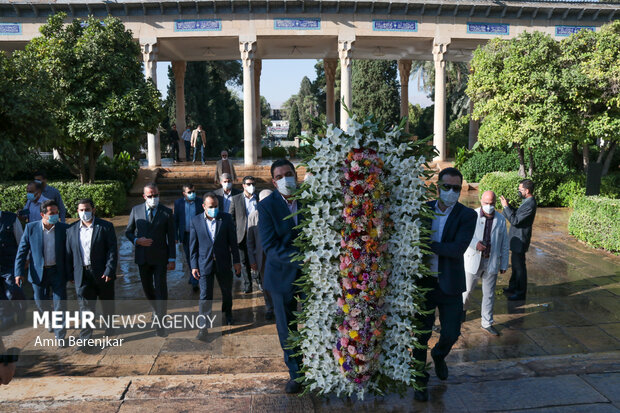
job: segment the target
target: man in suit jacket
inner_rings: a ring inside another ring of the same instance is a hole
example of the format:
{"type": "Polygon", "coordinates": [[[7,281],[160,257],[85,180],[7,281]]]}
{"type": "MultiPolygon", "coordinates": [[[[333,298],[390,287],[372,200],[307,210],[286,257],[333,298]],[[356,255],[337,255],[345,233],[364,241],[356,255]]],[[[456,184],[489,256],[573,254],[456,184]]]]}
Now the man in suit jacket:
{"type": "MultiPolygon", "coordinates": [[[[147,298],[153,307],[154,313],[160,322],[167,311],[167,300],[168,296],[167,283],[167,271],[175,268],[176,251],[174,221],[172,211],[159,203],[159,191],[155,184],[151,183],[144,186],[143,197],[146,203],[137,205],[132,209],[126,231],[126,236],[135,246],[135,261],[138,265],[143,289],[147,298]]],[[[157,336],[166,337],[167,333],[165,327],[161,326],[157,328],[157,336]]]]}
{"type": "Polygon", "coordinates": [[[193,291],[199,291],[198,281],[192,276],[191,271],[189,248],[190,243],[189,238],[191,223],[191,219],[195,216],[203,213],[202,198],[196,196],[196,192],[193,184],[189,183],[183,186],[183,197],[176,200],[174,204],[174,216],[175,230],[177,242],[181,242],[184,250],[189,279],[188,283],[192,285],[193,291]]]}
{"type": "Polygon", "coordinates": [[[485,191],[481,198],[481,207],[475,210],[478,218],[474,235],[464,255],[464,259],[467,289],[463,294],[463,322],[465,318],[465,312],[468,306],[473,291],[479,278],[482,278],[482,289],[483,293],[481,309],[481,328],[495,336],[499,336],[499,332],[493,327],[493,308],[495,297],[495,289],[498,272],[505,273],[508,267],[509,249],[506,222],[505,218],[500,214],[495,212],[494,207],[497,198],[493,191],[485,191]]]}
{"type": "MultiPolygon", "coordinates": [[[[264,285],[265,260],[265,256],[260,238],[258,222],[259,222],[259,216],[258,209],[255,209],[248,217],[247,241],[248,255],[251,268],[259,274],[260,286],[264,285]]],[[[273,320],[274,316],[273,305],[270,293],[265,289],[263,289],[263,294],[266,308],[265,317],[266,320],[273,320]]],[[[259,202],[262,201],[270,195],[274,191],[266,189],[261,191],[259,195],[259,202]]]]}
{"type": "MultiPolygon", "coordinates": [[[[431,352],[437,377],[444,381],[448,376],[448,370],[445,359],[460,335],[461,316],[463,309],[462,294],[466,289],[465,275],[463,255],[469,245],[475,230],[476,220],[475,212],[458,202],[462,184],[462,174],[455,168],[445,168],[439,172],[437,187],[438,200],[427,203],[435,217],[432,222],[430,269],[434,275],[422,279],[419,286],[430,289],[425,295],[426,300],[422,306],[429,314],[418,313],[417,319],[421,324],[420,328],[429,332],[420,335],[419,343],[426,346],[431,335],[431,331],[435,318],[435,308],[439,309],[441,331],[439,339],[431,352]]],[[[429,376],[426,371],[419,382],[424,390],[414,392],[414,399],[421,401],[428,401],[428,391],[426,387],[429,376]]],[[[413,350],[414,358],[422,365],[426,364],[427,352],[425,348],[413,350]]]]}
{"type": "Polygon", "coordinates": [[[193,163],[195,163],[196,159],[196,155],[199,149],[201,150],[201,156],[202,164],[205,165],[205,153],[204,153],[206,145],[206,135],[204,130],[203,130],[201,125],[198,125],[196,129],[192,132],[191,137],[190,143],[193,148],[194,146],[193,163]]]}
{"type": "MultiPolygon", "coordinates": [[[[214,193],[207,193],[204,198],[203,208],[205,212],[192,218],[190,233],[190,251],[192,274],[199,282],[200,288],[199,313],[205,317],[210,314],[213,295],[214,280],[217,279],[222,295],[222,311],[225,315],[227,324],[233,325],[232,308],[232,279],[231,266],[235,268],[235,273],[240,274],[241,270],[234,226],[231,216],[218,210],[218,200],[214,193]]],[[[207,340],[207,326],[200,329],[197,338],[201,340],[207,340]]]]}
{"type": "Polygon", "coordinates": [[[512,268],[512,274],[509,283],[509,287],[504,289],[504,293],[509,294],[508,300],[514,301],[525,300],[526,296],[527,284],[526,253],[528,251],[532,234],[532,228],[536,213],[537,206],[536,201],[533,195],[534,187],[533,181],[529,179],[523,179],[518,186],[519,197],[525,199],[516,211],[509,204],[505,197],[501,195],[500,199],[503,209],[502,213],[511,224],[508,237],[512,256],[511,260],[512,268]]]}
{"type": "MultiPolygon", "coordinates": [[[[244,290],[246,294],[252,293],[252,271],[250,261],[248,255],[247,234],[248,228],[248,216],[256,210],[258,199],[255,193],[255,179],[251,176],[247,176],[243,178],[243,193],[233,196],[229,212],[235,222],[236,228],[236,233],[241,259],[241,265],[243,270],[244,290]]],[[[259,279],[256,283],[260,285],[259,279]]]]}
{"type": "Polygon", "coordinates": [[[233,163],[229,158],[226,150],[221,151],[221,159],[217,161],[216,166],[216,170],[214,178],[214,184],[220,182],[222,175],[225,173],[229,174],[231,178],[233,183],[236,179],[236,174],[233,163]]]}
{"type": "Polygon", "coordinates": [[[295,380],[299,375],[301,359],[293,356],[298,350],[288,348],[288,341],[289,328],[292,332],[297,330],[294,312],[298,310],[296,297],[299,293],[298,288],[292,284],[301,276],[301,268],[298,261],[292,262],[291,257],[300,251],[293,244],[300,231],[294,228],[302,220],[298,214],[286,219],[289,215],[298,213],[298,202],[292,198],[296,188],[296,176],[293,164],[284,158],[276,161],[271,166],[272,183],[278,189],[258,204],[259,218],[259,233],[266,256],[265,269],[264,288],[271,293],[276,320],[276,325],[281,346],[284,353],[284,360],[289,370],[290,379],[285,388],[286,393],[298,393],[302,388],[295,380]]]}
{"type": "MultiPolygon", "coordinates": [[[[67,274],[65,262],[66,258],[66,231],[68,226],[59,220],[59,209],[55,200],[47,200],[41,206],[41,220],[27,224],[19,245],[16,258],[14,271],[16,284],[21,286],[26,274],[25,263],[29,261],[28,274],[28,281],[32,284],[36,306],[41,313],[49,310],[49,303],[50,295],[53,295],[53,311],[66,311],[66,304],[67,294],[66,290],[67,274]]],[[[54,329],[55,335],[60,347],[67,347],[68,344],[65,339],[66,331],[64,327],[54,329]]]]}
{"type": "Polygon", "coordinates": [[[233,180],[230,174],[225,173],[221,175],[220,179],[221,188],[217,189],[214,193],[218,198],[218,202],[219,208],[221,212],[229,213],[232,201],[232,197],[241,193],[237,188],[233,188],[233,180]]]}
{"type": "Polygon", "coordinates": [[[23,233],[23,228],[16,214],[6,211],[0,210],[0,274],[13,274],[14,265],[18,247],[23,233]]]}
{"type": "Polygon", "coordinates": [[[47,173],[43,170],[39,170],[34,172],[33,177],[34,182],[39,182],[42,186],[42,196],[47,199],[52,199],[56,201],[59,206],[59,211],[60,221],[64,223],[66,215],[66,209],[62,199],[62,197],[58,189],[48,184],[47,173]]]}
{"type": "MultiPolygon", "coordinates": [[[[81,311],[95,312],[97,299],[101,300],[102,308],[104,317],[109,317],[114,314],[115,309],[114,300],[114,283],[118,259],[117,240],[114,227],[111,222],[95,217],[95,205],[91,199],[86,198],[78,201],[77,209],[79,220],[71,225],[67,231],[67,240],[66,244],[67,256],[67,268],[69,276],[74,281],[78,300],[81,311]]],[[[88,339],[92,338],[92,328],[86,327],[80,331],[80,338],[88,339]]],[[[104,334],[109,336],[114,334],[113,328],[107,327],[104,334]]],[[[91,350],[90,346],[85,346],[80,349],[86,352],[91,350]]]]}

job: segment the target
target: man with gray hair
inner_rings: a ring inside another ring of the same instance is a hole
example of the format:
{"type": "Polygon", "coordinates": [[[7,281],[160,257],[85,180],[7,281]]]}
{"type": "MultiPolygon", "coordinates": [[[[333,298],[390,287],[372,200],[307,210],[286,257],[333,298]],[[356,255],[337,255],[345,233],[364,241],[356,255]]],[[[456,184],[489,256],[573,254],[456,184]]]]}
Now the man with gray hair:
{"type": "Polygon", "coordinates": [[[230,174],[233,183],[236,179],[236,175],[234,167],[232,161],[228,157],[228,152],[224,149],[221,153],[221,159],[217,161],[216,165],[216,169],[214,179],[214,184],[220,182],[223,174],[230,174]]]}
{"type": "Polygon", "coordinates": [[[506,271],[508,266],[509,248],[506,220],[501,214],[495,212],[496,194],[492,191],[485,191],[481,198],[481,207],[476,209],[476,228],[472,239],[464,255],[464,261],[466,280],[466,290],[463,294],[463,311],[462,320],[465,321],[466,310],[471,298],[471,294],[475,287],[479,278],[482,278],[482,289],[483,293],[481,309],[481,327],[491,335],[499,336],[499,332],[493,327],[493,308],[495,297],[495,289],[498,273],[498,269],[503,275],[506,271]]]}
{"type": "Polygon", "coordinates": [[[233,179],[231,175],[227,173],[222,173],[220,181],[221,187],[214,192],[218,198],[218,203],[220,207],[220,211],[225,213],[229,213],[231,202],[232,204],[232,196],[242,193],[237,189],[233,188],[233,179]]]}

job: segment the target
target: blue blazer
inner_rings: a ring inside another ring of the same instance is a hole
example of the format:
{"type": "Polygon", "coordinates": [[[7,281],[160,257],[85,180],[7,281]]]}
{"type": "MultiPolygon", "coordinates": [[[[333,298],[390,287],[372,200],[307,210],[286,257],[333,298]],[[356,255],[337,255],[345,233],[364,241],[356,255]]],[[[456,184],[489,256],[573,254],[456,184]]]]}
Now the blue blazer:
{"type": "MultiPolygon", "coordinates": [[[[174,205],[174,212],[173,210],[174,217],[175,231],[178,241],[183,241],[185,229],[185,197],[175,200],[174,205]]],[[[204,212],[203,205],[202,207],[203,201],[201,197],[197,197],[194,201],[196,208],[196,215],[200,215],[204,212]]],[[[191,225],[191,219],[190,221],[190,227],[191,225]]]]}
{"type": "Polygon", "coordinates": [[[232,263],[240,263],[240,258],[235,231],[235,227],[230,214],[220,212],[215,219],[216,221],[216,233],[214,241],[212,241],[207,229],[207,225],[203,214],[195,216],[191,221],[190,234],[190,261],[192,269],[199,269],[201,276],[205,276],[209,274],[213,271],[214,261],[217,273],[226,274],[231,274],[232,263]],[[231,262],[231,253],[232,257],[233,262],[231,262]]]}
{"type": "MultiPolygon", "coordinates": [[[[25,261],[29,260],[28,280],[31,284],[40,285],[43,277],[44,265],[43,229],[41,220],[26,224],[24,232],[19,245],[16,257],[14,272],[15,276],[25,277],[25,261]]],[[[66,233],[68,225],[60,222],[55,225],[55,242],[56,264],[58,273],[65,281],[69,278],[66,269],[66,233]]]]}
{"type": "MultiPolygon", "coordinates": [[[[466,282],[464,264],[464,254],[468,247],[474,235],[477,218],[475,211],[457,202],[452,211],[448,217],[444,227],[441,242],[432,241],[430,247],[431,251],[438,255],[438,267],[439,271],[438,278],[439,286],[444,293],[451,295],[456,295],[466,291],[466,282]]],[[[437,201],[431,201],[427,203],[433,212],[437,201]]]]}
{"type": "MultiPolygon", "coordinates": [[[[264,288],[271,292],[286,294],[294,292],[295,288],[293,284],[301,273],[299,261],[291,262],[291,257],[300,251],[293,244],[299,233],[292,218],[284,219],[291,214],[279,191],[275,190],[271,195],[258,203],[259,223],[259,233],[263,249],[266,255],[264,282],[264,288]]],[[[298,223],[303,219],[298,214],[298,223]]]]}

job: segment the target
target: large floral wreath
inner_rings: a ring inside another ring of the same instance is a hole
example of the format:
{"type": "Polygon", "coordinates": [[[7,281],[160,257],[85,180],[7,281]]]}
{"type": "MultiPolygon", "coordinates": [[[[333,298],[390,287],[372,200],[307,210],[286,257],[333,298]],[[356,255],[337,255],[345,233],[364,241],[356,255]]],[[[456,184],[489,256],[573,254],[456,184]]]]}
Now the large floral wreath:
{"type": "Polygon", "coordinates": [[[299,349],[303,362],[303,383],[307,391],[363,396],[368,392],[380,394],[390,391],[402,392],[408,387],[416,387],[415,381],[425,367],[413,359],[411,350],[418,346],[415,316],[420,310],[424,292],[417,287],[417,281],[429,273],[423,262],[428,236],[422,221],[428,214],[424,203],[429,195],[425,182],[430,174],[425,161],[433,149],[424,142],[413,141],[403,134],[402,125],[387,131],[370,117],[360,124],[354,117],[348,120],[346,132],[329,126],[324,135],[309,139],[308,152],[304,163],[308,173],[298,195],[304,206],[304,221],[300,223],[301,233],[296,242],[301,252],[297,259],[303,261],[303,275],[299,282],[304,296],[303,309],[297,319],[300,325],[299,333],[291,334],[291,345],[299,349]]]}

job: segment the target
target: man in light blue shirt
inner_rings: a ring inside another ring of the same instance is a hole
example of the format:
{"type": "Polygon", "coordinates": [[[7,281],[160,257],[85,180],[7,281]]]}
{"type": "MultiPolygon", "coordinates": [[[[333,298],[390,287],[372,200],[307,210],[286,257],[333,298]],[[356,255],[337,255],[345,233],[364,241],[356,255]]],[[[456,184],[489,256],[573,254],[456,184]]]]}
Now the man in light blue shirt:
{"type": "Polygon", "coordinates": [[[28,223],[42,220],[41,219],[41,204],[49,199],[42,195],[43,186],[40,182],[32,181],[27,186],[27,201],[24,208],[25,209],[20,212],[20,216],[27,217],[28,223]]]}
{"type": "Polygon", "coordinates": [[[193,184],[189,183],[183,185],[183,197],[176,200],[174,204],[174,215],[175,229],[177,242],[182,243],[186,260],[186,264],[188,271],[188,283],[192,285],[193,291],[199,291],[199,283],[191,274],[189,251],[189,239],[191,220],[195,216],[203,213],[202,198],[196,196],[196,192],[193,184]]]}
{"type": "Polygon", "coordinates": [[[45,171],[39,170],[34,173],[33,176],[34,181],[41,183],[42,187],[42,195],[46,198],[55,200],[58,205],[59,210],[60,222],[65,222],[66,214],[66,209],[62,199],[62,197],[58,189],[52,186],[48,185],[47,175],[46,175],[45,171]]]}

